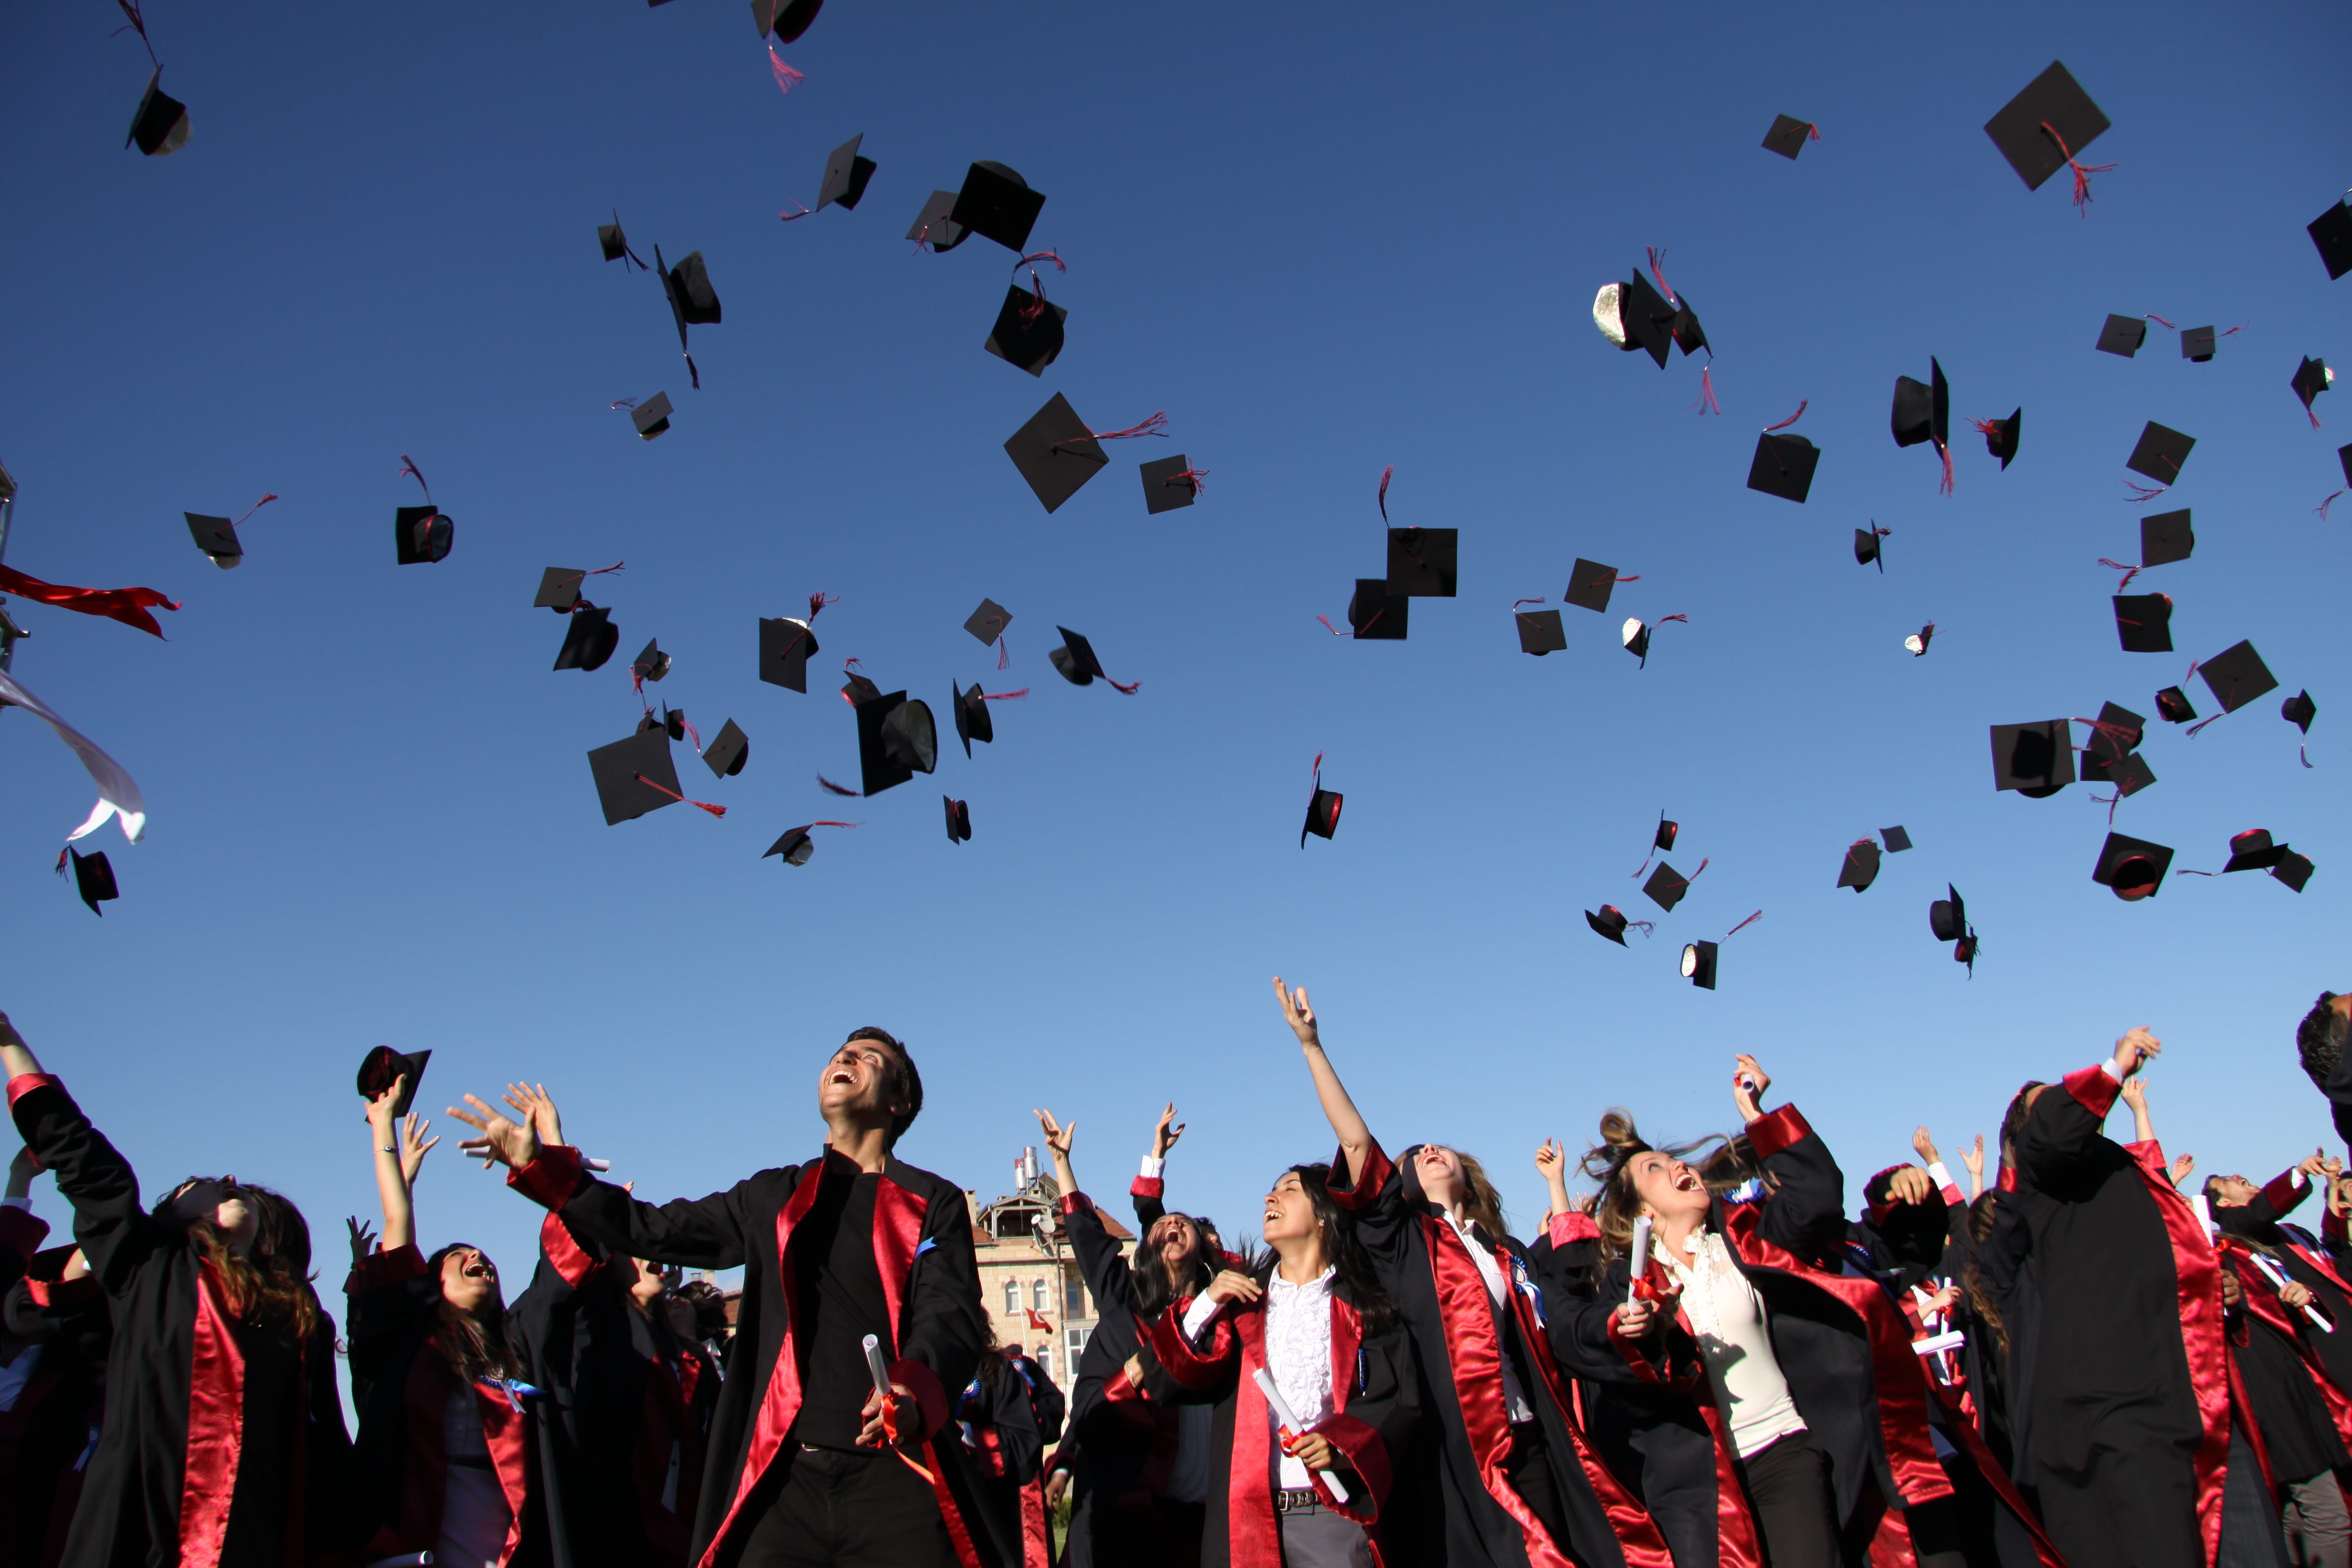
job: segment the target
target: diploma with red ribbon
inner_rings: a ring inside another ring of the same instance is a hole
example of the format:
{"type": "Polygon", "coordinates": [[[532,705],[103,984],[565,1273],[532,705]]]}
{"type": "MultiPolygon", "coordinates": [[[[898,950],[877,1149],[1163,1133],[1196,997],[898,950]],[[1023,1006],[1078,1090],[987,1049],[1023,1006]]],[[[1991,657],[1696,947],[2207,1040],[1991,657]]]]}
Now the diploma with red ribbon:
{"type": "Polygon", "coordinates": [[[887,1365],[880,1351],[877,1336],[869,1333],[862,1337],[862,1346],[879,1402],[885,1439],[904,1463],[928,1481],[935,1481],[931,1472],[898,1447],[898,1437],[897,1405],[898,1395],[891,1384],[887,1365]]]}

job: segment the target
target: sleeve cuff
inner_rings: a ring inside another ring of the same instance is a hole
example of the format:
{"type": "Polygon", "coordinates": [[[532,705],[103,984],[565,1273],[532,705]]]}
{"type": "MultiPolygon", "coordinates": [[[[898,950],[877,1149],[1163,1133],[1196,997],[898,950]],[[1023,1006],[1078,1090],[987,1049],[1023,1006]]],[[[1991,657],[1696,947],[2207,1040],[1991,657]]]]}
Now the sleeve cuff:
{"type": "Polygon", "coordinates": [[[1768,1160],[1812,1134],[1812,1130],[1793,1103],[1790,1102],[1747,1123],[1746,1131],[1758,1156],[1768,1160]]]}
{"type": "Polygon", "coordinates": [[[1930,1163],[1926,1167],[1928,1174],[1935,1186],[1948,1193],[1958,1188],[1948,1167],[1941,1160],[1930,1163]]]}
{"type": "Polygon", "coordinates": [[[7,1100],[12,1110],[20,1098],[37,1089],[44,1087],[55,1088],[62,1091],[62,1083],[53,1075],[41,1073],[20,1075],[10,1079],[7,1086],[7,1100]]]}
{"type": "Polygon", "coordinates": [[[2283,1215],[2299,1205],[2309,1193],[2309,1184],[2301,1169],[2291,1169],[2272,1180],[2263,1190],[2261,1196],[2268,1201],[2275,1213],[2283,1215]]]}
{"type": "Polygon", "coordinates": [[[902,1359],[890,1364],[887,1370],[891,1382],[907,1386],[917,1402],[923,1424],[923,1435],[928,1438],[948,1424],[951,1412],[942,1385],[930,1368],[917,1361],[902,1359]]]}
{"type": "MultiPolygon", "coordinates": [[[[1131,1182],[1129,1194],[1133,1197],[1159,1201],[1164,1198],[1165,1181],[1155,1175],[1139,1175],[1131,1182]]],[[[1146,1164],[1159,1163],[1147,1159],[1146,1164]]]]}
{"type": "Polygon", "coordinates": [[[1201,1334],[1215,1319],[1221,1303],[1205,1294],[1192,1300],[1182,1317],[1182,1332],[1187,1341],[1197,1342],[1201,1334]]]}
{"type": "Polygon", "coordinates": [[[2099,1069],[2119,1087],[2124,1078],[2123,1070],[2111,1057],[2099,1064],[2099,1069]]]}
{"type": "Polygon", "coordinates": [[[578,1289],[597,1273],[604,1260],[582,1246],[558,1213],[551,1212],[543,1216],[540,1237],[541,1251],[568,1287],[578,1289]]]}
{"type": "Polygon", "coordinates": [[[1555,1249],[1572,1245],[1595,1239],[1601,1235],[1597,1224],[1589,1214],[1572,1211],[1566,1214],[1551,1215],[1548,1221],[1548,1237],[1555,1249]]]}
{"type": "Polygon", "coordinates": [[[1066,1218],[1081,1213],[1091,1213],[1094,1208],[1092,1202],[1082,1191],[1075,1190],[1061,1195],[1058,1201],[1059,1213],[1066,1218]]]}
{"type": "Polygon", "coordinates": [[[2104,1121],[2119,1095],[2121,1080],[2115,1075],[2114,1063],[2110,1059],[2095,1068],[2085,1068],[2068,1074],[2062,1083],[2066,1092],[2095,1118],[2104,1121]]]}
{"type": "Polygon", "coordinates": [[[562,1208],[588,1181],[578,1150],[570,1146],[543,1144],[537,1158],[522,1168],[509,1171],[508,1185],[551,1211],[562,1208]]]}
{"type": "Polygon", "coordinates": [[[1141,1157],[1139,1173],[1141,1179],[1158,1182],[1164,1177],[1165,1158],[1148,1155],[1141,1157]]]}
{"type": "MultiPolygon", "coordinates": [[[[1392,1172],[1391,1164],[1376,1138],[1367,1150],[1352,1184],[1343,1188],[1335,1184],[1328,1187],[1330,1196],[1341,1209],[1354,1210],[1369,1206],[1381,1192],[1392,1172]]],[[[1344,1148],[1335,1153],[1331,1167],[1334,1173],[1346,1168],[1348,1162],[1344,1148]]]]}
{"type": "Polygon", "coordinates": [[[352,1270],[344,1287],[347,1297],[357,1297],[385,1287],[401,1283],[422,1276],[425,1269],[425,1261],[422,1253],[413,1243],[391,1251],[378,1250],[352,1270]]]}
{"type": "Polygon", "coordinates": [[[65,1311],[98,1306],[105,1300],[98,1277],[88,1271],[67,1279],[64,1276],[78,1249],[69,1243],[37,1253],[29,1261],[25,1282],[33,1303],[45,1310],[65,1311]]]}
{"type": "Polygon", "coordinates": [[[1380,1506],[1391,1487],[1391,1469],[1383,1439],[1375,1428],[1358,1418],[1339,1412],[1325,1418],[1312,1428],[1344,1455],[1360,1484],[1347,1500],[1339,1498],[1337,1488],[1330,1489],[1332,1510],[1360,1525],[1370,1526],[1378,1522],[1380,1506]]]}
{"type": "MultiPolygon", "coordinates": [[[[1192,1317],[1200,1301],[1196,1299],[1180,1302],[1184,1327],[1177,1327],[1178,1312],[1165,1312],[1150,1323],[1141,1335],[1168,1377],[1181,1388],[1196,1392],[1213,1385],[1222,1364],[1233,1354],[1235,1343],[1231,1319],[1217,1317],[1213,1302],[1207,1321],[1213,1328],[1209,1343],[1203,1346],[1193,1343],[1192,1317]]],[[[1118,1398],[1127,1384],[1123,1373],[1106,1382],[1106,1396],[1118,1398]]]]}

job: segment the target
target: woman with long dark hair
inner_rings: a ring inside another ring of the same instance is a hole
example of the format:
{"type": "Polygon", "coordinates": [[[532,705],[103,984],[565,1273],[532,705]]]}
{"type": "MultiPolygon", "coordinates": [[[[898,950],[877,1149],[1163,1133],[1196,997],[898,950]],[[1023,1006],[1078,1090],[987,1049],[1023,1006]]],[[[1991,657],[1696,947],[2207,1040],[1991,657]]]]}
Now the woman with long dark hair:
{"type": "MultiPolygon", "coordinates": [[[[348,1282],[351,1373],[359,1419],[357,1448],[377,1528],[363,1550],[370,1563],[433,1563],[439,1568],[534,1568],[556,1561],[548,1529],[534,1415],[526,1405],[522,1360],[508,1339],[506,1308],[496,1265],[478,1247],[454,1242],[424,1255],[415,1240],[412,1187],[427,1152],[438,1141],[415,1113],[401,1116],[413,1089],[404,1071],[368,1101],[367,1121],[383,1223],[376,1251],[356,1258],[348,1282]]],[[[353,1221],[354,1253],[362,1253],[366,1237],[353,1221]]]]}
{"type": "Polygon", "coordinates": [[[1384,1506],[1419,1416],[1419,1378],[1408,1334],[1329,1188],[1330,1167],[1319,1163],[1290,1166],[1265,1196],[1261,1234],[1269,1251],[1247,1271],[1227,1268],[1199,1296],[1153,1322],[1150,1341],[1170,1377],[1193,1399],[1213,1401],[1213,1470],[1202,1549],[1203,1568],[1279,1562],[1294,1568],[1364,1568],[1391,1559],[1380,1549],[1384,1506]]]}
{"type": "Polygon", "coordinates": [[[956,1415],[970,1461],[976,1515],[983,1529],[976,1549],[984,1542],[985,1560],[997,1568],[1052,1568],[1051,1527],[1043,1498],[1042,1468],[1045,1441],[1023,1374],[992,1335],[971,1381],[958,1399],[956,1415]]]}
{"type": "Polygon", "coordinates": [[[1774,1568],[1826,1568],[1877,1552],[1926,1563],[1962,1562],[1948,1485],[1927,1432],[1926,1381],[1916,1363],[1908,1324],[1877,1281],[1822,1267],[1843,1240],[1843,1173],[1795,1107],[1761,1109],[1770,1079],[1751,1056],[1738,1057],[1733,1095],[1760,1179],[1754,1201],[1723,1202],[1686,1157],[1698,1146],[1652,1146],[1623,1110],[1608,1111],[1583,1169],[1598,1180],[1599,1288],[1590,1303],[1555,1321],[1555,1343],[1566,1363],[1604,1385],[1603,1396],[1641,1457],[1643,1493],[1668,1532],[1679,1564],[1768,1563],[1774,1568]],[[1648,1264],[1636,1280],[1629,1258],[1638,1222],[1651,1226],[1648,1264]],[[1902,1509],[1901,1529],[1882,1529],[1889,1508],[1902,1509]]]}
{"type": "Polygon", "coordinates": [[[1321,1104],[1340,1144],[1330,1182],[1333,1201],[1350,1214],[1382,1288],[1405,1322],[1425,1377],[1436,1441],[1430,1445],[1442,1518],[1409,1560],[1444,1561],[1455,1568],[1556,1568],[1572,1563],[1592,1568],[1661,1568],[1671,1560],[1664,1542],[1640,1502],[1609,1470],[1577,1426],[1547,1335],[1542,1302],[1520,1243],[1507,1234],[1496,1192],[1475,1159],[1443,1144],[1416,1144],[1391,1163],[1350,1100],[1323,1048],[1315,1015],[1303,988],[1295,993],[1274,982],[1286,1020],[1301,1046],[1321,1104]]]}
{"type": "Polygon", "coordinates": [[[1208,1489],[1210,1412],[1202,1406],[1174,1407],[1170,1385],[1144,1336],[1150,1321],[1177,1301],[1200,1294],[1214,1278],[1216,1258],[1196,1221],[1171,1212],[1152,1228],[1130,1266],[1076,1181],[1071,1158],[1075,1122],[1064,1127],[1042,1109],[1037,1114],[1054,1160],[1064,1226],[1097,1310],[1097,1322],[1082,1352],[1069,1402],[1067,1454],[1075,1501],[1063,1561],[1071,1568],[1124,1568],[1193,1563],[1197,1556],[1208,1489]]]}
{"type": "Polygon", "coordinates": [[[333,1370],[332,1328],[307,1279],[308,1229],[293,1205],[236,1177],[194,1178],[142,1208],[136,1174],[0,1014],[0,1058],[18,1132],[76,1211],[76,1237],[111,1309],[114,1342],[105,1395],[103,1436],[86,1464],[86,1479],[63,1560],[71,1568],[161,1562],[193,1568],[280,1568],[354,1545],[349,1444],[333,1370]]]}

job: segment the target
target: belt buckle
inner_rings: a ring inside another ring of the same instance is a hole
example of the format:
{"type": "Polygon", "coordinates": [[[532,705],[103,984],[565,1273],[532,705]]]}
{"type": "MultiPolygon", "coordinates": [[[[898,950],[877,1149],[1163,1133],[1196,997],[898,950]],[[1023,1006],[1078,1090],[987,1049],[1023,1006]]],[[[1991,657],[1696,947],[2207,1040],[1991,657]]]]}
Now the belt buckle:
{"type": "Polygon", "coordinates": [[[1312,1488],[1305,1489],[1278,1489],[1276,1500],[1276,1511],[1281,1514],[1319,1506],[1319,1499],[1312,1488]]]}

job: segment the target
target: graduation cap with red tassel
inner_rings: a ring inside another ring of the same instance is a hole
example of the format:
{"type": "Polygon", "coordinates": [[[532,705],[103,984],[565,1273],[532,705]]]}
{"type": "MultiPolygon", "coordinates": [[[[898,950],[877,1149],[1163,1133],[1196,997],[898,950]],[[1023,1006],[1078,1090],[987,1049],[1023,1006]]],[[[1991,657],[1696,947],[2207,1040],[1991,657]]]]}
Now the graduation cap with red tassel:
{"type": "Polygon", "coordinates": [[[1320,764],[1325,753],[1318,752],[1313,764],[1313,782],[1308,806],[1299,842],[1302,850],[1309,834],[1329,840],[1334,837],[1340,816],[1344,799],[1343,794],[1323,789],[1320,784],[1320,764]]]}

